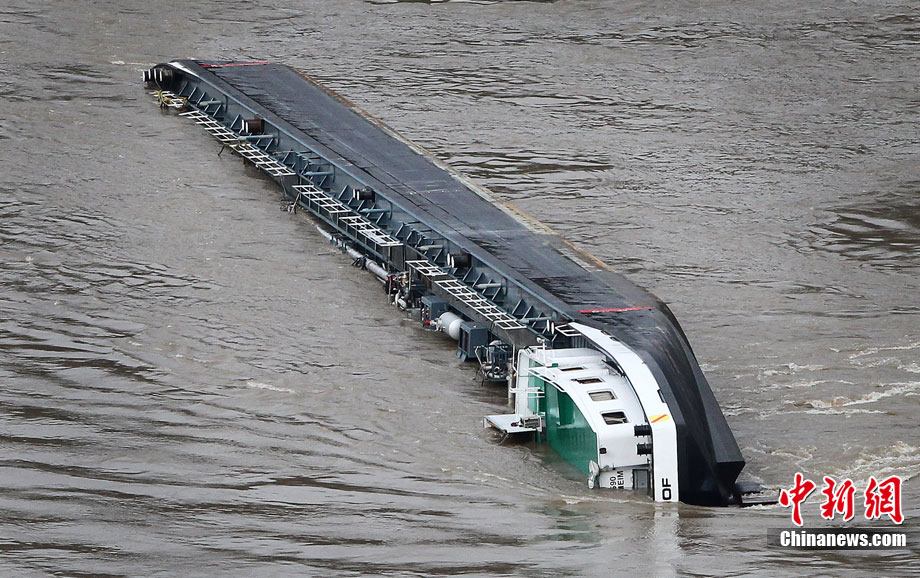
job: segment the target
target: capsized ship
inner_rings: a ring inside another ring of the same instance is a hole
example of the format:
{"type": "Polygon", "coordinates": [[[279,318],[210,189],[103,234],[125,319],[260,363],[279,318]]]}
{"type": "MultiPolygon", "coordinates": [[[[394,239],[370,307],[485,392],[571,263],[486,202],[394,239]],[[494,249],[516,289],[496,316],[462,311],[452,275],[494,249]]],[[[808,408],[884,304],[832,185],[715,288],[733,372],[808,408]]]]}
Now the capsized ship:
{"type": "Polygon", "coordinates": [[[322,233],[380,279],[390,302],[416,317],[426,328],[446,333],[458,341],[458,356],[479,363],[484,380],[507,383],[512,412],[484,417],[484,423],[510,436],[537,436],[583,471],[589,486],[647,491],[656,501],[677,501],[705,505],[741,503],[741,486],[735,482],[745,463],[739,447],[680,326],[663,302],[541,225],[494,201],[485,191],[303,73],[286,66],[262,62],[210,62],[181,60],[157,65],[143,74],[159,105],[202,127],[224,146],[256,166],[281,187],[283,210],[306,210],[320,222],[322,233]]]}

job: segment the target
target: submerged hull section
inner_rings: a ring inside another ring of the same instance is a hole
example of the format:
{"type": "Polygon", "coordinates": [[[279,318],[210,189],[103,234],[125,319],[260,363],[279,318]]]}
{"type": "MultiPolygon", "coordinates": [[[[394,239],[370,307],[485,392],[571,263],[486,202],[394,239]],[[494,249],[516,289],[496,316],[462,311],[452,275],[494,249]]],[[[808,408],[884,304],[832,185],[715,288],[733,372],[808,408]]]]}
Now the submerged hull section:
{"type": "Polygon", "coordinates": [[[490,199],[489,194],[298,71],[275,64],[180,61],[159,65],[144,75],[156,89],[161,106],[176,108],[270,175],[282,187],[289,206],[307,209],[363,258],[382,278],[392,299],[406,307],[421,307],[423,317],[435,307],[448,311],[464,356],[478,357],[484,344],[501,343],[514,352],[540,345],[549,348],[590,348],[603,352],[607,337],[627,348],[654,379],[672,422],[681,502],[720,506],[736,501],[735,481],[744,464],[739,448],[684,335],[669,309],[657,298],[546,229],[490,199]]]}

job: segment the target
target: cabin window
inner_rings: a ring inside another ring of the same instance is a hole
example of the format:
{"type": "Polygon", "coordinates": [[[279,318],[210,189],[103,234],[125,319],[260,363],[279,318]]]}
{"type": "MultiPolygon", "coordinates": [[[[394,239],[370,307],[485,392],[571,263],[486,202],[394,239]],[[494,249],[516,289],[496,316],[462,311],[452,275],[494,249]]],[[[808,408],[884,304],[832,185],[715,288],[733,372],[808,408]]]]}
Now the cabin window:
{"type": "Polygon", "coordinates": [[[598,391],[589,392],[589,395],[592,400],[596,402],[610,401],[616,399],[615,395],[612,391],[608,390],[602,390],[598,391]]]}
{"type": "Polygon", "coordinates": [[[561,368],[560,371],[564,372],[568,372],[584,370],[584,367],[578,366],[572,366],[574,367],[569,367],[561,368]]]}
{"type": "Polygon", "coordinates": [[[611,425],[623,424],[628,423],[627,417],[624,412],[620,411],[615,411],[611,412],[605,412],[601,414],[606,424],[611,425]]]}
{"type": "Polygon", "coordinates": [[[583,384],[596,384],[603,383],[602,379],[595,377],[588,377],[584,378],[577,378],[573,381],[583,384]]]}

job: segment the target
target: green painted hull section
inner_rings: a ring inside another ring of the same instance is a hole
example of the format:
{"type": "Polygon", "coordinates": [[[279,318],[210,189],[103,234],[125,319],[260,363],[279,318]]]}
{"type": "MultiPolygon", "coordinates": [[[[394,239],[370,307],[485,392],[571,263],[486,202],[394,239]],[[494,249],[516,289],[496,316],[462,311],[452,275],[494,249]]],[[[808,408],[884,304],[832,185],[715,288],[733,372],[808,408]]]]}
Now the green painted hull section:
{"type": "Polygon", "coordinates": [[[568,461],[572,463],[584,473],[589,474],[589,463],[598,459],[597,435],[590,426],[584,416],[570,397],[542,380],[535,378],[545,394],[543,399],[545,411],[546,427],[546,438],[549,445],[568,461]]]}

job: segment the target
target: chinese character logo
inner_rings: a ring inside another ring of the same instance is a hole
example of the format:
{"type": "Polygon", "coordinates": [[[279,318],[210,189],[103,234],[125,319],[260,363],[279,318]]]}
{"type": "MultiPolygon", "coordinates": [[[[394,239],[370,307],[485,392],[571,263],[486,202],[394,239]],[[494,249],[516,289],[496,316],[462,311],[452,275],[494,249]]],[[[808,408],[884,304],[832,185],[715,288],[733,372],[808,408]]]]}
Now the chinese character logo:
{"type": "Polygon", "coordinates": [[[855,516],[854,502],[855,490],[852,480],[846,479],[838,488],[836,482],[833,478],[824,476],[825,488],[821,491],[825,498],[825,502],[821,507],[821,514],[824,519],[833,520],[836,513],[843,514],[844,521],[849,521],[855,516]]]}
{"type": "Polygon", "coordinates": [[[887,514],[894,523],[900,524],[904,521],[901,506],[901,478],[897,476],[892,476],[879,483],[874,477],[870,477],[868,486],[865,492],[865,516],[867,520],[877,519],[887,514]]]}
{"type": "MultiPolygon", "coordinates": [[[[886,515],[896,524],[901,524],[903,520],[901,497],[902,479],[898,476],[891,476],[879,482],[875,477],[870,477],[867,487],[864,492],[865,504],[864,516],[868,520],[874,520],[886,515]]],[[[849,521],[855,517],[855,501],[856,489],[852,480],[846,479],[841,483],[826,475],[823,479],[825,485],[821,492],[825,499],[819,510],[823,519],[833,520],[837,514],[842,515],[843,521],[849,521]]],[[[793,488],[780,492],[779,503],[785,507],[792,507],[792,520],[795,525],[802,526],[801,505],[816,488],[816,484],[799,473],[795,473],[793,488]]]]}
{"type": "Polygon", "coordinates": [[[791,491],[782,490],[779,500],[780,504],[786,507],[793,506],[792,520],[798,526],[803,526],[800,507],[801,503],[815,490],[815,483],[807,479],[800,473],[796,473],[794,486],[791,491]]]}

